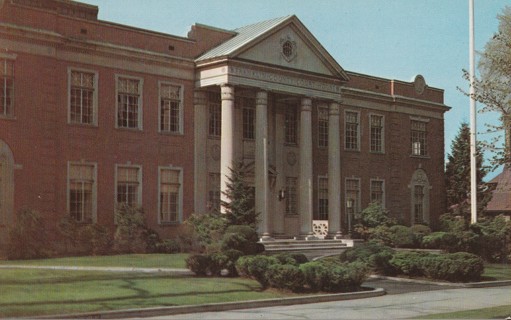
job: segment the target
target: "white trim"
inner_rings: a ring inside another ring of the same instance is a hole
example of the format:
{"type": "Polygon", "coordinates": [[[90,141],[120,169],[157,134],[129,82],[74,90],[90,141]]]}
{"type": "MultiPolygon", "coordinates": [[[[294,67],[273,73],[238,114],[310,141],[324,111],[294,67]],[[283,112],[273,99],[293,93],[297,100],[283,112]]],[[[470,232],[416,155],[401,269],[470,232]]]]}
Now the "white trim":
{"type": "Polygon", "coordinates": [[[420,116],[409,116],[410,120],[412,121],[416,121],[428,123],[430,122],[430,119],[429,118],[425,118],[420,116]]]}
{"type": "Polygon", "coordinates": [[[424,222],[429,223],[431,222],[430,217],[430,190],[433,188],[430,184],[429,179],[426,173],[423,169],[419,168],[420,169],[415,170],[413,174],[409,185],[408,186],[410,190],[410,201],[411,205],[410,212],[410,224],[412,225],[416,223],[415,219],[414,204],[415,206],[414,192],[415,186],[424,186],[423,213],[423,218],[424,222]]]}
{"type": "Polygon", "coordinates": [[[158,132],[163,134],[176,135],[184,135],[184,104],[185,106],[184,99],[184,85],[178,83],[161,80],[158,83],[158,132]],[[167,85],[179,87],[180,102],[179,109],[179,132],[165,131],[161,130],[161,91],[162,85],[167,85]]]}
{"type": "Polygon", "coordinates": [[[369,138],[369,152],[375,154],[385,154],[385,131],[386,133],[385,126],[385,115],[378,113],[374,113],[372,112],[368,114],[368,124],[369,130],[368,134],[369,138]],[[382,150],[380,151],[372,151],[371,148],[371,131],[372,125],[371,120],[371,116],[378,116],[382,117],[382,125],[381,140],[381,144],[382,150]]]}
{"type": "Polygon", "coordinates": [[[347,151],[351,151],[360,152],[361,150],[361,140],[360,142],[361,134],[361,112],[357,110],[349,109],[345,109],[344,112],[344,130],[343,134],[344,138],[344,150],[347,151]],[[357,114],[357,119],[358,123],[357,130],[357,148],[355,149],[349,148],[348,149],[346,144],[347,120],[347,116],[346,116],[348,112],[357,114]]]}
{"type": "Polygon", "coordinates": [[[115,128],[118,129],[128,130],[143,131],[143,94],[144,80],[142,77],[138,77],[121,74],[115,74],[115,107],[116,105],[115,112],[115,128]],[[139,106],[138,115],[138,125],[136,128],[118,127],[118,111],[119,107],[118,100],[118,92],[119,94],[118,82],[120,78],[122,78],[139,81],[139,93],[138,108],[139,106]]]}
{"type": "Polygon", "coordinates": [[[166,166],[158,166],[158,189],[157,218],[158,224],[161,225],[182,224],[183,219],[183,167],[176,167],[172,165],[166,166]],[[179,172],[179,182],[178,205],[177,221],[162,222],[160,217],[161,207],[160,199],[161,189],[161,170],[170,170],[179,172]]]}
{"type": "Polygon", "coordinates": [[[67,103],[67,120],[68,124],[73,125],[78,125],[91,126],[98,127],[98,115],[99,109],[98,105],[99,75],[98,71],[89,69],[80,68],[72,67],[68,67],[67,71],[68,75],[67,92],[68,96],[67,103]],[[86,73],[90,73],[94,74],[94,82],[93,105],[93,120],[91,124],[85,123],[75,123],[71,122],[71,81],[72,83],[71,75],[73,71],[81,72],[86,73]]]}
{"type": "Polygon", "coordinates": [[[92,223],[97,223],[97,166],[97,162],[87,162],[82,160],[80,161],[67,161],[67,174],[66,197],[67,201],[66,206],[66,211],[69,217],[70,215],[70,169],[72,165],[85,165],[93,167],[93,173],[92,196],[92,210],[91,215],[92,223]]]}

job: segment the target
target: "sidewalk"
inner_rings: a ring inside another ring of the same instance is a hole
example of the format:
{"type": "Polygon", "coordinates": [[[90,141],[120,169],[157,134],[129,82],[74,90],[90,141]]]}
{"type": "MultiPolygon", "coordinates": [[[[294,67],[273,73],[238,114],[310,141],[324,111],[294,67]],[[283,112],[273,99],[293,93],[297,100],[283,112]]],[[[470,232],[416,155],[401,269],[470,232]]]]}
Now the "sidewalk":
{"type": "Polygon", "coordinates": [[[125,267],[95,267],[73,266],[41,266],[19,265],[0,265],[0,269],[31,269],[54,270],[86,271],[118,272],[124,272],[147,273],[165,273],[175,275],[179,275],[190,276],[195,274],[188,269],[180,268],[147,268],[125,267]]]}

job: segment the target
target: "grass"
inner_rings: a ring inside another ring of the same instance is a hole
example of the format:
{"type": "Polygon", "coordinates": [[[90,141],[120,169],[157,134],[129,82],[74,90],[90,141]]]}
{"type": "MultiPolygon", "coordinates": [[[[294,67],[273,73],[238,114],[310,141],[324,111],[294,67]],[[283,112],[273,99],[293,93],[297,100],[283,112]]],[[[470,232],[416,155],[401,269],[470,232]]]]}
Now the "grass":
{"type": "Polygon", "coordinates": [[[124,267],[147,268],[186,268],[185,260],[188,254],[132,254],[128,255],[100,256],[89,257],[87,256],[81,257],[72,257],[48,259],[30,260],[4,261],[0,261],[0,265],[20,265],[43,266],[74,266],[97,267],[124,267]]]}
{"type": "Polygon", "coordinates": [[[511,265],[509,264],[486,264],[485,266],[485,270],[483,274],[483,279],[486,280],[511,280],[511,265]]]}
{"type": "Polygon", "coordinates": [[[500,306],[480,309],[472,310],[468,310],[455,312],[434,314],[419,317],[416,319],[506,319],[506,317],[511,316],[511,305],[507,305],[505,306],[500,306]]]}

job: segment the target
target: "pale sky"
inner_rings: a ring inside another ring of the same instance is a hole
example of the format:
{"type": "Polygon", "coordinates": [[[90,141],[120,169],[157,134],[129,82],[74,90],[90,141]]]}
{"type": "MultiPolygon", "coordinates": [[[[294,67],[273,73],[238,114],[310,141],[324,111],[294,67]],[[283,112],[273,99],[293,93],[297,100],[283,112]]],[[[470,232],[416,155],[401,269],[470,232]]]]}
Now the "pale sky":
{"type": "MultiPolygon", "coordinates": [[[[468,84],[462,77],[462,69],[469,69],[469,39],[468,0],[253,0],[142,0],[79,0],[99,7],[99,19],[185,37],[192,24],[199,23],[229,30],[268,19],[295,14],[345,70],[405,81],[412,81],[416,74],[422,74],[428,85],[445,89],[444,103],[453,108],[445,115],[445,153],[450,153],[451,141],[455,136],[462,121],[469,122],[469,99],[457,90],[457,86],[468,90],[468,84]]],[[[509,0],[475,0],[475,46],[477,51],[481,51],[498,27],[497,16],[506,5],[511,5],[509,0]]],[[[497,121],[495,115],[478,114],[478,131],[484,131],[484,123],[497,121]]],[[[479,135],[479,139],[484,139],[485,135],[479,135]]]]}

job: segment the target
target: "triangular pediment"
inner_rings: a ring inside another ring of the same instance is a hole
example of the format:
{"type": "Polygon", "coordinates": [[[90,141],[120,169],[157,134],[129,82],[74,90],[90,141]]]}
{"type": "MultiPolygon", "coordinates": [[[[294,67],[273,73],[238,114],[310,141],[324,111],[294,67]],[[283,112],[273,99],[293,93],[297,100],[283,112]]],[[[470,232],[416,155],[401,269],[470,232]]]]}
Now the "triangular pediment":
{"type": "Polygon", "coordinates": [[[237,35],[215,48],[204,54],[196,60],[198,64],[202,62],[211,62],[215,60],[228,59],[240,60],[269,65],[332,77],[345,81],[349,78],[343,69],[324,48],[295,15],[266,21],[236,29],[237,35]]]}

